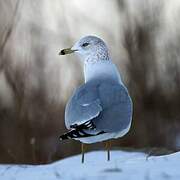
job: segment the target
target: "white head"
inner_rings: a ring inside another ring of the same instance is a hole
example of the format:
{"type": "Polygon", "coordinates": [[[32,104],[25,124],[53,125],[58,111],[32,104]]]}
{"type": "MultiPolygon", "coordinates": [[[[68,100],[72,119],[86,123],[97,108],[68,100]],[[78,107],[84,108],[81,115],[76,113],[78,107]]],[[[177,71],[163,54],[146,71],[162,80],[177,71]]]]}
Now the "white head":
{"type": "Polygon", "coordinates": [[[83,60],[87,62],[95,62],[101,60],[109,60],[109,56],[108,49],[104,41],[97,37],[93,36],[86,36],[82,38],[73,45],[72,48],[70,48],[64,49],[60,51],[60,55],[64,55],[69,54],[74,52],[75,53],[79,54],[80,58],[81,56],[83,60]]]}

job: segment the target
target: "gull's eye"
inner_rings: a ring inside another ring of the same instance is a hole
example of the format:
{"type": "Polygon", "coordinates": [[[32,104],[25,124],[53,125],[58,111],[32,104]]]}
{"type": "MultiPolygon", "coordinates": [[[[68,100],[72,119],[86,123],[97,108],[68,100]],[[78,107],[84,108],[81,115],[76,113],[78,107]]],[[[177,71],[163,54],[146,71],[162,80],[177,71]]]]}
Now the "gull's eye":
{"type": "Polygon", "coordinates": [[[83,42],[82,47],[86,47],[91,44],[89,43],[84,43],[83,42]]]}

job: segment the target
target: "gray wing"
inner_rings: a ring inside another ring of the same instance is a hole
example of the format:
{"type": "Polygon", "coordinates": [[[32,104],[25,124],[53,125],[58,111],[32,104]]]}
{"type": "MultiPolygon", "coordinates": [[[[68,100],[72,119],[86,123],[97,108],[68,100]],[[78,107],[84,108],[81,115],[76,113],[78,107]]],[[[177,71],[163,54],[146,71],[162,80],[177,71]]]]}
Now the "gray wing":
{"type": "Polygon", "coordinates": [[[99,98],[101,102],[101,105],[103,109],[99,116],[94,119],[93,122],[98,130],[101,130],[107,132],[113,132],[120,131],[127,128],[131,123],[132,117],[132,102],[127,90],[125,86],[122,84],[107,83],[103,82],[99,87],[99,98]]]}
{"type": "Polygon", "coordinates": [[[98,116],[102,110],[102,108],[100,104],[100,99],[98,98],[97,83],[86,83],[78,88],[73,94],[66,106],[65,115],[65,124],[67,128],[70,128],[70,126],[75,124],[79,125],[98,116]]]}

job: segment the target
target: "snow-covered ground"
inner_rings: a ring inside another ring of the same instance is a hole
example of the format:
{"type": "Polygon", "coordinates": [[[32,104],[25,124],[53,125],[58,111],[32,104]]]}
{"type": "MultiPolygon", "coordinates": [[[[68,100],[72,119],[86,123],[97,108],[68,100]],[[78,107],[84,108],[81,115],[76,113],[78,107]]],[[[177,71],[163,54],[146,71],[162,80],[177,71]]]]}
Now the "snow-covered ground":
{"type": "Polygon", "coordinates": [[[47,165],[35,165],[37,166],[29,165],[0,165],[0,180],[61,180],[99,180],[180,180],[180,152],[162,156],[152,156],[148,158],[146,154],[134,152],[116,151],[111,151],[111,161],[109,162],[106,161],[106,151],[96,151],[85,154],[85,163],[81,165],[81,156],[79,155],[67,158],[51,164],[47,165]]]}

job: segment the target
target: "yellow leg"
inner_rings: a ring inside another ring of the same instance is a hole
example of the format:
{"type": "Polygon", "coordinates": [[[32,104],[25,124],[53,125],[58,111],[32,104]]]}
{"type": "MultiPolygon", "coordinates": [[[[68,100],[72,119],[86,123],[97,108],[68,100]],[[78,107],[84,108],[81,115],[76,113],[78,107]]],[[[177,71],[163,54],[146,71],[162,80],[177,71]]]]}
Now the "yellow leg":
{"type": "Polygon", "coordinates": [[[81,147],[82,157],[81,162],[84,163],[84,156],[85,144],[81,143],[81,147]]]}
{"type": "Polygon", "coordinates": [[[106,145],[107,155],[107,161],[110,161],[110,151],[111,145],[111,141],[109,140],[110,141],[106,141],[106,145]]]}

